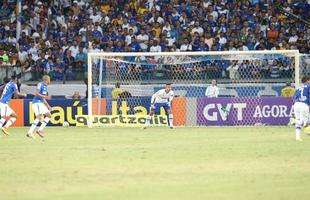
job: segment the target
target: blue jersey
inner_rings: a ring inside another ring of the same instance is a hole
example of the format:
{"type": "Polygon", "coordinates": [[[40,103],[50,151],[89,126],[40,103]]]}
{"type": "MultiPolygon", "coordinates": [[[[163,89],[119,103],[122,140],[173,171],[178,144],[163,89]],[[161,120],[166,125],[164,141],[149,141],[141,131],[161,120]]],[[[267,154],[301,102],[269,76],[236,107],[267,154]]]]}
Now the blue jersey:
{"type": "Polygon", "coordinates": [[[308,104],[306,105],[310,105],[310,84],[304,84],[303,86],[298,88],[295,93],[295,102],[302,102],[308,104]]]}
{"type": "MultiPolygon", "coordinates": [[[[47,96],[45,95],[48,95],[47,85],[43,82],[42,82],[37,85],[37,89],[39,93],[39,94],[47,96]]],[[[36,96],[33,98],[33,103],[43,103],[44,101],[42,97],[36,96]]]]}
{"type": "Polygon", "coordinates": [[[0,100],[1,103],[8,104],[12,97],[15,92],[16,94],[17,89],[17,85],[12,81],[10,81],[10,82],[4,85],[3,88],[4,86],[3,90],[0,100]]]}

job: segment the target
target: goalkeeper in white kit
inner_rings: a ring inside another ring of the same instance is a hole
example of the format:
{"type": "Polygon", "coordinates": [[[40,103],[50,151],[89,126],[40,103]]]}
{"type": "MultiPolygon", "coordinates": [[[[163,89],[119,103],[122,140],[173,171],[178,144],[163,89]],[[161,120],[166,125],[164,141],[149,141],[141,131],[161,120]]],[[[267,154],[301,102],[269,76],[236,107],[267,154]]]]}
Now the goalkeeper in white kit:
{"type": "Polygon", "coordinates": [[[148,116],[146,118],[146,122],[144,127],[142,128],[145,129],[146,129],[149,124],[150,126],[150,122],[153,115],[159,113],[161,107],[163,107],[168,114],[168,117],[170,128],[174,128],[173,125],[173,116],[172,112],[171,103],[173,99],[174,95],[174,93],[171,88],[171,84],[166,84],[165,89],[162,89],[158,91],[154,94],[152,95],[151,102],[150,112],[148,116]]]}

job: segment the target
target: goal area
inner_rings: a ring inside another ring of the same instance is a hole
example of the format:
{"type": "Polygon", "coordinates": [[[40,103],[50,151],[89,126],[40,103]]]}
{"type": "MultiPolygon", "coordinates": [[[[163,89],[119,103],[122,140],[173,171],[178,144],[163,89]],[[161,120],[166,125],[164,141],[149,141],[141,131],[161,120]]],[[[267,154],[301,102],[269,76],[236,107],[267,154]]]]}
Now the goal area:
{"type": "MultiPolygon", "coordinates": [[[[287,84],[297,88],[301,76],[310,64],[297,50],[271,50],[269,51],[239,51],[195,52],[136,52],[116,53],[104,52],[88,54],[87,86],[88,90],[88,105],[87,126],[92,127],[120,126],[135,127],[143,126],[151,103],[151,96],[157,91],[164,88],[166,83],[171,83],[175,96],[172,103],[172,108],[175,126],[241,126],[264,125],[283,125],[288,123],[288,119],[292,114],[292,97],[283,97],[283,89],[287,84]],[[217,97],[206,97],[206,91],[212,80],[216,80],[219,93],[217,97]]],[[[168,122],[166,112],[162,109],[151,121],[151,126],[167,126],[168,122]]]]}

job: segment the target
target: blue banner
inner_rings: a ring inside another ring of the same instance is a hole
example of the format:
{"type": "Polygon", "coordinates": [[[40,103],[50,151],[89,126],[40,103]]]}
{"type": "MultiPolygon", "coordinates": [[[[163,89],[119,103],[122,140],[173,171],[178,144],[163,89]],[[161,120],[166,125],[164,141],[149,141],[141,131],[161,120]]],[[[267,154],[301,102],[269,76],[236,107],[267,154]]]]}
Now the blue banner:
{"type": "MultiPolygon", "coordinates": [[[[48,101],[48,102],[52,108],[52,117],[50,121],[49,125],[54,126],[60,126],[66,121],[71,125],[75,125],[76,123],[76,115],[87,115],[87,100],[81,100],[68,99],[64,100],[52,100],[48,101]]],[[[32,108],[32,100],[24,100],[24,106],[25,126],[30,126],[33,121],[35,117],[32,108]]]]}

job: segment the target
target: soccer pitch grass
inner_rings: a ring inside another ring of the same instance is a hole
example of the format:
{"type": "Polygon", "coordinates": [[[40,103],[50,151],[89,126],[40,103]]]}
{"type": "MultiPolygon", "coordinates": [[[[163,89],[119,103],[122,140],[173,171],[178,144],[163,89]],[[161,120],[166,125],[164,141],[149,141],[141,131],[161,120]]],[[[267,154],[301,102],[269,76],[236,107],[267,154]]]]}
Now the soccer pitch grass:
{"type": "Polygon", "coordinates": [[[310,136],[303,135],[304,142],[297,142],[294,138],[294,128],[282,127],[260,127],[238,128],[234,127],[194,128],[179,128],[172,130],[165,128],[152,128],[145,130],[134,128],[96,128],[92,129],[71,127],[67,128],[52,128],[48,127],[46,131],[46,141],[42,142],[38,137],[33,140],[26,138],[24,134],[28,129],[22,128],[10,128],[11,136],[0,136],[0,200],[7,200],[140,200],[216,200],[221,199],[238,200],[285,199],[301,200],[310,198],[310,136]]]}

